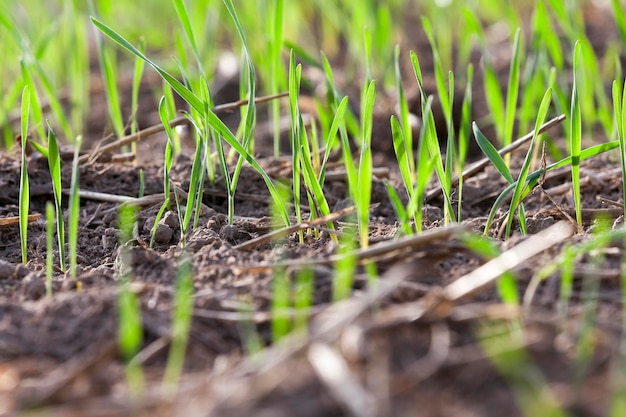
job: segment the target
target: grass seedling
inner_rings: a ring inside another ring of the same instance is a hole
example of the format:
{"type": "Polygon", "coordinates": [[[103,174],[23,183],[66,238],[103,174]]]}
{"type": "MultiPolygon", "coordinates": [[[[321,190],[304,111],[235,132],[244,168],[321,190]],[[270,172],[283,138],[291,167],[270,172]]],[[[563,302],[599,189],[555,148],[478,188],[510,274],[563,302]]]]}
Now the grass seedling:
{"type": "Polygon", "coordinates": [[[27,251],[27,241],[29,205],[30,196],[29,195],[29,189],[28,170],[26,153],[28,134],[28,129],[30,110],[30,100],[31,96],[29,87],[25,86],[22,93],[21,118],[21,171],[20,180],[19,203],[19,224],[21,248],[22,259],[22,263],[26,264],[28,260],[27,251]]]}
{"type": "Polygon", "coordinates": [[[122,204],[118,214],[120,254],[122,267],[118,301],[118,312],[119,316],[118,339],[120,350],[126,362],[125,371],[130,392],[136,397],[140,396],[144,390],[144,379],[143,372],[139,364],[133,359],[138,352],[143,342],[143,330],[140,304],[130,285],[132,277],[131,262],[132,264],[131,254],[127,246],[132,239],[137,217],[137,207],[131,204],[122,204]]]}
{"type": "Polygon", "coordinates": [[[554,417],[564,417],[568,415],[559,408],[557,400],[546,382],[541,370],[535,365],[529,352],[522,347],[518,331],[507,329],[507,324],[493,324],[488,327],[490,335],[485,334],[485,329],[479,339],[482,347],[491,362],[510,387],[517,404],[525,416],[554,417]]]}
{"type": "MultiPolygon", "coordinates": [[[[544,169],[537,170],[527,176],[528,185],[525,189],[530,190],[537,185],[544,174],[552,170],[565,166],[571,166],[572,162],[572,157],[570,156],[549,165],[544,169]]],[[[619,141],[613,141],[593,146],[583,150],[580,152],[579,161],[581,162],[589,158],[591,158],[619,147],[619,141]]],[[[494,203],[488,217],[484,234],[488,233],[497,211],[503,204],[510,192],[512,192],[517,185],[517,180],[502,191],[494,203]]],[[[474,131],[477,138],[481,135],[484,137],[474,122],[474,131]]]]}
{"type": "Polygon", "coordinates": [[[79,134],[74,144],[74,154],[72,166],[72,171],[70,189],[68,219],[68,233],[70,264],[70,271],[71,277],[75,279],[77,275],[77,257],[78,235],[80,202],[79,189],[79,154],[82,138],[79,134]]]}
{"type": "Polygon", "coordinates": [[[274,343],[278,342],[288,334],[292,329],[292,324],[289,316],[290,298],[290,280],[286,267],[275,268],[272,284],[272,339],[274,343]]]}
{"type": "MultiPolygon", "coordinates": [[[[433,163],[435,171],[443,192],[444,200],[444,211],[450,218],[446,217],[445,221],[455,221],[451,200],[451,184],[450,180],[451,176],[446,173],[436,132],[434,118],[431,111],[427,111],[427,104],[430,100],[426,95],[423,85],[422,74],[417,55],[411,50],[411,60],[421,96],[423,128],[421,129],[426,132],[423,138],[425,141],[425,146],[429,156],[433,163]]],[[[420,159],[426,156],[420,153],[420,159]]],[[[447,95],[445,101],[449,99],[447,95]]]]}
{"type": "Polygon", "coordinates": [[[579,226],[582,225],[582,213],[580,183],[580,158],[582,139],[582,122],[581,109],[578,91],[578,81],[580,74],[580,70],[581,46],[580,42],[576,42],[573,57],[573,80],[571,101],[570,114],[570,135],[569,139],[571,160],[572,185],[576,215],[576,219],[579,226]]]}
{"type": "Polygon", "coordinates": [[[193,264],[188,255],[184,255],[177,276],[176,290],[174,298],[174,307],[172,319],[172,339],[163,381],[163,387],[171,396],[175,395],[180,377],[183,368],[191,325],[194,302],[193,264]]]}
{"type": "MultiPolygon", "coordinates": [[[[412,171],[408,161],[412,159],[409,151],[404,140],[403,131],[396,118],[392,116],[391,123],[394,145],[405,187],[409,198],[409,203],[404,208],[395,190],[388,184],[388,193],[398,216],[401,228],[407,234],[412,234],[413,231],[409,223],[410,218],[414,220],[415,229],[418,233],[422,231],[422,222],[425,191],[430,181],[434,168],[434,161],[429,155],[427,142],[433,140],[431,136],[436,136],[433,124],[427,123],[420,131],[416,160],[412,165],[416,167],[416,171],[412,171]],[[416,177],[414,184],[406,182],[416,177]]],[[[423,115],[423,120],[430,120],[431,116],[432,96],[427,99],[423,115]]]]}
{"type": "MultiPolygon", "coordinates": [[[[131,119],[130,128],[131,134],[135,134],[139,129],[137,121],[139,98],[139,93],[145,62],[142,60],[136,57],[133,75],[133,81],[131,93],[131,119]]],[[[145,48],[143,40],[139,41],[138,50],[143,53],[145,48]]],[[[137,151],[136,146],[136,142],[132,142],[132,151],[135,156],[137,151]]]]}
{"type": "Polygon", "coordinates": [[[74,137],[78,132],[82,132],[84,127],[84,121],[89,111],[90,101],[89,92],[89,57],[88,36],[84,13],[80,11],[80,6],[77,2],[67,0],[63,2],[64,25],[62,23],[63,39],[63,44],[67,51],[71,51],[67,56],[66,82],[69,87],[71,107],[70,117],[73,134],[66,137],[74,137]]]}
{"type": "MultiPolygon", "coordinates": [[[[622,309],[622,335],[619,347],[619,355],[613,360],[615,361],[614,372],[611,376],[613,390],[610,407],[610,417],[618,417],[626,413],[626,382],[625,378],[626,374],[626,309],[622,309]]],[[[621,277],[622,305],[626,305],[626,257],[623,252],[621,266],[621,277]]],[[[626,242],[626,238],[622,237],[622,242],[626,242]]]]}
{"type": "Polygon", "coordinates": [[[370,81],[366,86],[363,112],[361,116],[362,124],[362,133],[360,151],[360,157],[357,178],[357,188],[351,188],[352,196],[357,207],[357,213],[359,228],[360,242],[362,248],[367,248],[369,244],[369,215],[372,184],[372,160],[371,141],[372,131],[373,109],[376,91],[376,85],[375,81],[370,81]]]}
{"type": "MultiPolygon", "coordinates": [[[[617,134],[620,146],[620,159],[622,171],[622,184],[626,184],[626,105],[626,79],[621,86],[619,82],[616,79],[613,83],[612,88],[614,115],[616,126],[617,134]]],[[[626,202],[626,186],[623,186],[622,200],[626,202]]],[[[624,209],[626,215],[626,204],[624,209]]]]}
{"type": "Polygon", "coordinates": [[[458,204],[457,221],[462,221],[463,184],[463,173],[469,145],[471,139],[472,95],[473,67],[470,63],[467,69],[466,82],[466,86],[462,106],[462,110],[460,128],[458,134],[457,165],[459,174],[459,178],[457,190],[458,200],[458,204]]]}
{"type": "Polygon", "coordinates": [[[396,45],[394,53],[396,88],[398,99],[399,114],[398,117],[392,116],[391,121],[391,125],[394,149],[399,166],[401,174],[408,196],[411,197],[415,181],[415,172],[414,161],[412,157],[413,147],[412,132],[412,128],[410,124],[408,104],[405,96],[400,69],[400,47],[396,45]]]}
{"type": "Polygon", "coordinates": [[[526,234],[525,223],[522,219],[524,215],[524,211],[521,205],[524,195],[530,192],[525,189],[527,177],[535,154],[534,150],[537,144],[538,138],[538,133],[541,126],[544,122],[550,105],[552,93],[552,89],[548,88],[544,95],[539,108],[536,120],[532,139],[523,164],[517,179],[517,184],[514,190],[507,219],[506,236],[510,236],[511,228],[515,211],[519,208],[520,225],[523,226],[522,232],[526,234]]]}
{"type": "MultiPolygon", "coordinates": [[[[292,183],[296,220],[298,223],[302,223],[301,204],[301,165],[300,161],[301,147],[305,133],[298,107],[298,103],[301,77],[301,65],[296,66],[293,50],[290,55],[289,70],[289,97],[291,120],[291,137],[292,159],[292,183]]],[[[299,235],[300,242],[303,243],[303,234],[300,230],[299,235]]]]}
{"type": "Polygon", "coordinates": [[[54,257],[53,246],[54,234],[55,210],[53,204],[47,201],[46,206],[46,297],[52,297],[52,285],[53,267],[54,257]]]}
{"type": "Polygon", "coordinates": [[[357,264],[357,259],[354,253],[357,241],[351,233],[347,233],[344,227],[344,234],[340,241],[339,251],[338,252],[340,256],[334,266],[333,289],[333,301],[336,302],[347,298],[351,295],[357,264]]]}
{"type": "MultiPolygon", "coordinates": [[[[125,128],[121,110],[121,106],[118,89],[118,66],[114,54],[111,53],[105,45],[102,37],[99,31],[95,31],[97,49],[98,53],[100,68],[104,81],[108,112],[115,134],[119,137],[124,137],[125,128]]],[[[89,0],[89,10],[92,15],[97,15],[93,0],[89,0]]]]}
{"type": "MultiPolygon", "coordinates": [[[[284,38],[284,0],[273,0],[272,4],[269,9],[273,11],[268,20],[268,31],[270,35],[269,51],[270,71],[269,69],[270,90],[270,94],[277,94],[280,90],[280,80],[283,74],[282,68],[281,55],[284,38]]],[[[280,142],[280,101],[273,101],[271,105],[271,118],[273,125],[273,134],[274,156],[278,159],[280,152],[279,146],[280,142]]]]}
{"type": "Polygon", "coordinates": [[[66,269],[65,256],[65,229],[63,216],[62,199],[61,169],[59,149],[55,134],[49,123],[48,126],[48,147],[47,152],[48,162],[52,183],[56,221],[56,226],[57,240],[59,251],[59,266],[64,273],[66,269]]]}
{"type": "Polygon", "coordinates": [[[41,106],[41,103],[37,89],[31,73],[30,65],[21,59],[20,63],[22,74],[27,86],[29,87],[30,101],[30,112],[29,117],[32,118],[33,128],[36,132],[36,134],[42,141],[45,136],[44,130],[43,113],[41,106]]]}
{"type": "MultiPolygon", "coordinates": [[[[520,29],[518,28],[515,33],[513,48],[513,52],[507,87],[507,92],[505,116],[503,134],[504,132],[503,143],[506,146],[512,142],[513,136],[513,130],[516,116],[518,93],[519,89],[520,67],[520,29]]],[[[507,158],[507,166],[511,162],[507,158]]]]}
{"type": "MultiPolygon", "coordinates": [[[[250,164],[263,178],[273,199],[282,209],[282,219],[287,226],[290,222],[288,212],[284,203],[280,201],[277,192],[271,179],[248,150],[249,141],[252,137],[252,128],[254,116],[253,106],[248,106],[249,115],[246,120],[248,143],[244,140],[243,144],[238,140],[224,123],[212,110],[206,108],[202,100],[187,87],[147,57],[114,30],[92,17],[93,24],[101,31],[125,49],[143,60],[163,77],[170,87],[180,95],[192,108],[207,119],[209,124],[240,156],[235,173],[237,177],[233,177],[232,193],[236,185],[236,181],[244,160],[250,164]]],[[[254,71],[252,71],[250,77],[251,83],[249,87],[253,86],[254,71]]],[[[229,11],[235,12],[231,2],[229,11]]],[[[254,93],[249,96],[254,97],[254,93]]]]}
{"type": "Polygon", "coordinates": [[[295,311],[294,324],[294,330],[299,331],[306,331],[311,312],[311,306],[313,301],[314,281],[314,271],[309,267],[304,267],[297,272],[296,279],[296,284],[294,290],[294,307],[295,311]]]}

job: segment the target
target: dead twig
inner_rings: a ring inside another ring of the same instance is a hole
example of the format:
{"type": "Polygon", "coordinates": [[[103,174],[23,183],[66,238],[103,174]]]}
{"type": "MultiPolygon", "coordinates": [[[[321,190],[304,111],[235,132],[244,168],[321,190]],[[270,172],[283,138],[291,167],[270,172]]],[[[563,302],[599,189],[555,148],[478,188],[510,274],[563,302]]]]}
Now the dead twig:
{"type": "MultiPolygon", "coordinates": [[[[111,152],[119,148],[144,139],[148,137],[164,131],[165,127],[161,123],[142,130],[136,133],[119,139],[112,143],[100,147],[89,153],[84,155],[79,158],[80,163],[97,160],[102,155],[111,152]]],[[[248,99],[238,101],[216,106],[211,110],[215,113],[221,113],[230,112],[244,105],[248,104],[248,99]]],[[[255,99],[255,103],[261,103],[288,96],[287,92],[274,95],[259,97],[255,99]]],[[[184,115],[169,122],[170,126],[173,127],[189,124],[189,120],[184,115]]]]}

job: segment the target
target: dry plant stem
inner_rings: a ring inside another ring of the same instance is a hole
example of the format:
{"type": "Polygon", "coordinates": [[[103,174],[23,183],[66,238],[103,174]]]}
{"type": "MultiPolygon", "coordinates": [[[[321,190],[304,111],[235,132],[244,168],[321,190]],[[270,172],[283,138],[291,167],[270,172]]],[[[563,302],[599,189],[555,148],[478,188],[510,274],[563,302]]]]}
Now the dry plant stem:
{"type": "MultiPolygon", "coordinates": [[[[483,158],[464,170],[462,175],[464,180],[469,178],[475,175],[489,165],[491,161],[487,158],[483,158]]],[[[499,150],[498,153],[502,156],[513,151],[532,139],[534,132],[530,132],[509,145],[499,150]]],[[[538,134],[541,134],[564,121],[566,117],[565,115],[560,115],[544,123],[539,129],[538,134]]],[[[425,198],[426,201],[430,201],[441,193],[441,186],[437,185],[435,188],[427,192],[425,198]]],[[[451,185],[454,186],[458,185],[460,176],[456,175],[452,179],[451,185]]]]}
{"type": "Polygon", "coordinates": [[[512,269],[518,266],[532,257],[546,250],[552,246],[572,236],[577,231],[568,221],[561,221],[535,235],[533,235],[521,243],[503,253],[499,256],[445,287],[442,294],[446,300],[453,302],[458,302],[494,283],[503,273],[512,269]]]}
{"type": "MultiPolygon", "coordinates": [[[[569,221],[561,221],[535,235],[531,236],[521,243],[443,288],[434,289],[423,298],[416,302],[390,307],[383,313],[378,324],[374,323],[371,327],[386,326],[421,320],[431,320],[436,321],[456,315],[458,318],[468,314],[466,310],[464,315],[456,304],[473,294],[493,285],[502,274],[524,263],[530,258],[563,241],[576,233],[576,229],[569,221]]],[[[511,312],[507,306],[505,310],[500,309],[499,314],[517,314],[516,310],[511,312]]]]}
{"type": "MultiPolygon", "coordinates": [[[[134,134],[121,138],[110,144],[98,148],[88,154],[83,155],[79,159],[79,163],[85,163],[89,161],[95,160],[100,156],[104,154],[109,153],[119,148],[161,132],[165,129],[161,123],[142,130],[134,134]]],[[[230,112],[244,105],[248,104],[248,100],[245,99],[234,102],[216,106],[211,110],[215,113],[221,113],[230,112]]],[[[255,103],[262,103],[288,96],[287,92],[274,95],[255,98],[255,103]]],[[[182,116],[170,121],[170,126],[173,127],[189,124],[189,120],[186,117],[182,116]]]]}
{"type": "MultiPolygon", "coordinates": [[[[6,228],[16,226],[20,225],[19,224],[19,217],[17,216],[14,216],[10,217],[0,218],[0,228],[6,228]]],[[[41,216],[41,214],[33,214],[28,216],[28,223],[31,223],[37,221],[41,216]]]]}
{"type": "Polygon", "coordinates": [[[409,265],[395,265],[381,276],[377,286],[370,287],[367,292],[333,304],[312,320],[308,339],[297,333],[290,334],[278,344],[265,350],[257,356],[245,359],[231,374],[236,377],[258,372],[268,372],[281,365],[290,358],[315,342],[324,343],[334,343],[339,337],[345,328],[351,324],[364,312],[395,290],[412,272],[409,265]]]}
{"type": "Polygon", "coordinates": [[[313,343],[308,349],[307,353],[308,359],[318,377],[326,387],[329,394],[351,415],[355,417],[374,417],[378,415],[377,406],[375,399],[359,382],[355,376],[351,371],[344,358],[334,349],[326,344],[318,343],[313,343]]]}
{"type": "Polygon", "coordinates": [[[329,222],[333,222],[344,216],[356,212],[356,206],[352,206],[319,218],[309,221],[283,228],[243,243],[234,247],[234,249],[241,250],[249,250],[260,245],[271,242],[273,240],[282,238],[298,231],[325,224],[329,222]]]}

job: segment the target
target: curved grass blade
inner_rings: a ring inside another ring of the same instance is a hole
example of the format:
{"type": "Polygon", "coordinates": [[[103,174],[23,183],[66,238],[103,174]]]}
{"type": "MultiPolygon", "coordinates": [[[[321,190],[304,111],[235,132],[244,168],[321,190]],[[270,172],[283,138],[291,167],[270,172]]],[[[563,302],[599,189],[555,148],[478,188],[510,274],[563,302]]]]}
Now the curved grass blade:
{"type": "Polygon", "coordinates": [[[518,177],[517,184],[514,191],[510,206],[506,230],[506,237],[510,236],[510,233],[514,214],[519,206],[520,207],[519,220],[522,225],[525,221],[523,215],[521,203],[522,199],[522,194],[525,187],[528,174],[534,154],[534,150],[538,137],[538,132],[546,117],[551,101],[552,93],[552,89],[548,88],[544,95],[541,102],[535,123],[535,126],[532,138],[523,164],[518,177]]]}
{"type": "Polygon", "coordinates": [[[55,133],[48,122],[48,164],[52,181],[56,219],[56,227],[59,252],[59,256],[60,268],[64,273],[66,269],[65,258],[65,228],[63,219],[62,200],[62,196],[61,169],[59,149],[55,133]]]}
{"type": "Polygon", "coordinates": [[[574,49],[573,80],[570,114],[570,142],[572,182],[576,215],[576,219],[579,226],[582,225],[582,214],[580,184],[580,158],[582,135],[582,125],[581,110],[578,89],[578,75],[580,70],[581,44],[577,41],[574,49]]]}

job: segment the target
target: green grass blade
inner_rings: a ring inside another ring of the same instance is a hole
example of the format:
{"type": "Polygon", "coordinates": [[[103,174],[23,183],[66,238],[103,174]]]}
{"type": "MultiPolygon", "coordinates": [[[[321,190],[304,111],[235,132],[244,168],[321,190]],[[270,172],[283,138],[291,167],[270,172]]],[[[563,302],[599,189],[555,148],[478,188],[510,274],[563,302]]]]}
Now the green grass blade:
{"type": "Polygon", "coordinates": [[[70,274],[74,280],[77,276],[77,261],[78,237],[80,200],[79,193],[79,152],[82,141],[82,137],[78,136],[74,144],[74,154],[72,166],[72,170],[69,201],[68,226],[69,255],[70,257],[70,274]]]}
{"type": "Polygon", "coordinates": [[[163,379],[163,386],[171,397],[177,392],[180,378],[185,360],[187,347],[191,325],[194,305],[194,297],[193,264],[188,254],[184,256],[178,269],[174,299],[174,308],[172,314],[172,336],[171,347],[168,355],[167,362],[163,379]]]}
{"type": "Polygon", "coordinates": [[[53,251],[54,241],[54,236],[55,210],[53,205],[49,200],[46,204],[46,278],[46,297],[52,297],[52,283],[53,271],[54,255],[53,251]]]}
{"type": "Polygon", "coordinates": [[[326,148],[323,160],[321,165],[319,174],[318,175],[319,183],[323,185],[324,182],[327,164],[332,151],[337,141],[337,135],[341,124],[346,120],[344,119],[348,105],[348,97],[346,96],[340,102],[336,109],[327,135],[326,144],[326,148]]]}
{"type": "Polygon", "coordinates": [[[356,192],[354,196],[357,208],[360,232],[361,248],[367,248],[369,243],[369,208],[371,196],[372,182],[372,162],[371,139],[372,132],[373,110],[376,92],[376,85],[375,81],[370,81],[366,87],[364,111],[362,115],[362,128],[361,153],[358,172],[358,184],[356,192]]]}
{"type": "MultiPolygon", "coordinates": [[[[551,102],[552,93],[552,89],[548,88],[544,95],[539,108],[532,137],[531,142],[517,180],[517,184],[514,190],[513,196],[511,201],[506,230],[506,237],[510,236],[510,233],[514,214],[520,205],[523,191],[526,185],[526,181],[534,155],[534,150],[538,137],[538,133],[541,126],[544,122],[551,102]]],[[[524,222],[523,214],[520,209],[520,223],[524,222]]]]}
{"type": "Polygon", "coordinates": [[[515,33],[512,60],[510,66],[510,70],[507,89],[506,107],[504,123],[504,146],[509,145],[512,141],[513,135],[513,131],[516,115],[519,86],[520,52],[520,29],[518,28],[515,33]]]}
{"type": "Polygon", "coordinates": [[[144,61],[160,74],[163,79],[195,110],[201,113],[203,109],[202,101],[190,90],[179,81],[152,61],[124,38],[112,29],[92,16],[91,19],[92,23],[102,32],[125,49],[144,61]]]}
{"type": "Polygon", "coordinates": [[[21,168],[19,198],[19,224],[21,248],[22,263],[26,264],[28,260],[27,251],[27,238],[28,226],[29,204],[30,199],[29,190],[28,168],[26,154],[28,135],[28,129],[30,113],[30,102],[31,96],[30,89],[27,84],[23,89],[21,105],[21,168]]]}
{"type": "Polygon", "coordinates": [[[402,127],[395,116],[392,115],[390,120],[393,140],[393,144],[401,175],[409,198],[412,196],[414,187],[413,180],[413,172],[411,169],[409,161],[411,159],[411,154],[407,148],[407,144],[402,127]]]}
{"type": "Polygon", "coordinates": [[[582,226],[582,214],[580,184],[580,159],[582,136],[582,121],[581,110],[578,91],[578,76],[580,69],[581,46],[580,42],[577,42],[574,50],[573,81],[571,102],[570,115],[570,149],[572,161],[571,167],[572,177],[572,182],[575,206],[577,223],[582,226]]]}
{"type": "Polygon", "coordinates": [[[60,268],[64,273],[66,269],[65,258],[65,228],[63,219],[62,198],[61,167],[61,163],[59,149],[55,133],[48,122],[48,164],[52,182],[56,220],[57,241],[58,241],[60,268]]]}
{"type": "Polygon", "coordinates": [[[513,177],[506,163],[493,145],[484,135],[475,122],[473,122],[472,127],[477,143],[485,155],[491,162],[498,171],[509,183],[513,183],[514,181],[513,177]]]}

